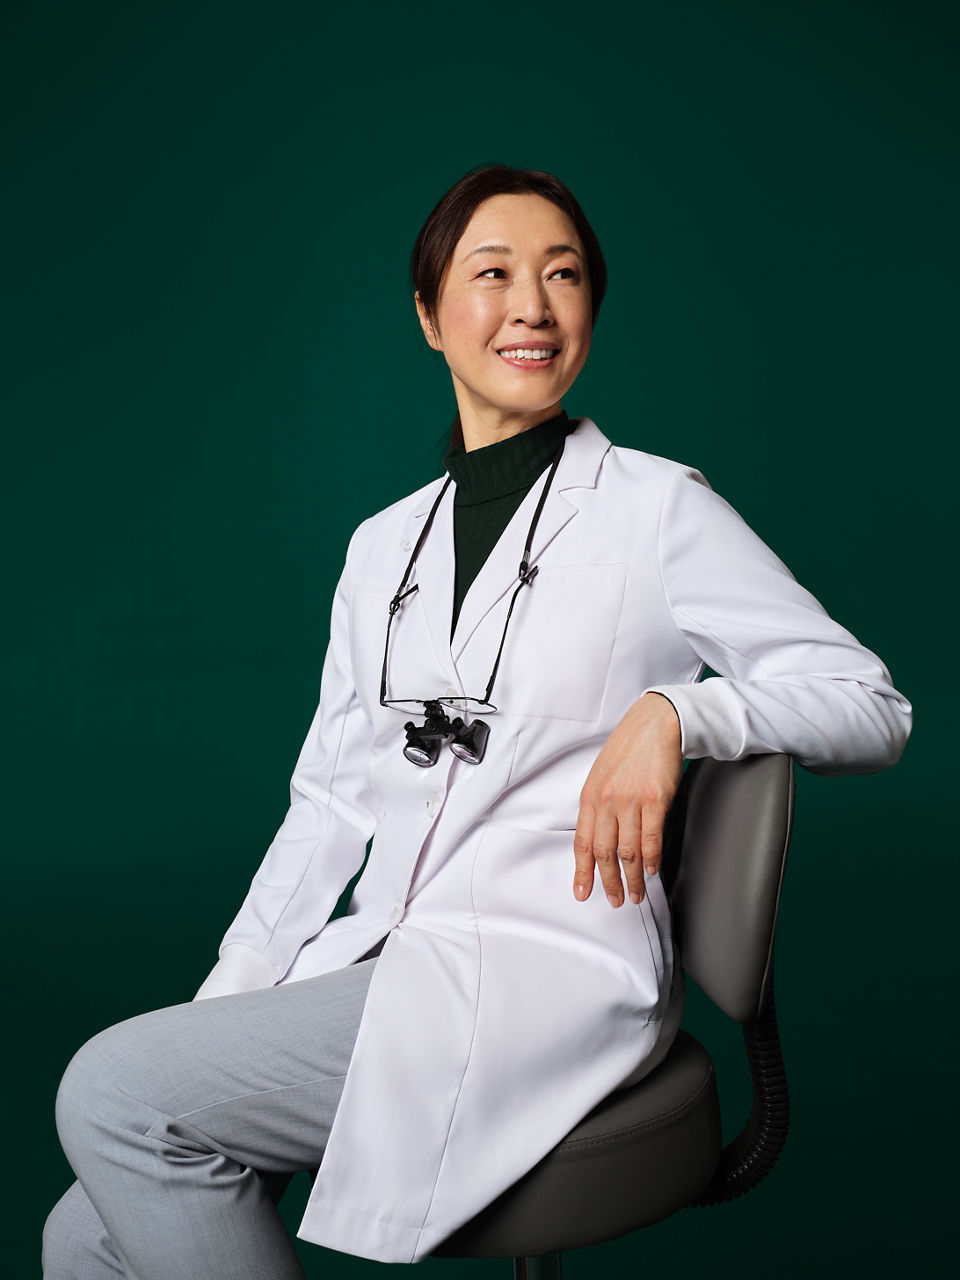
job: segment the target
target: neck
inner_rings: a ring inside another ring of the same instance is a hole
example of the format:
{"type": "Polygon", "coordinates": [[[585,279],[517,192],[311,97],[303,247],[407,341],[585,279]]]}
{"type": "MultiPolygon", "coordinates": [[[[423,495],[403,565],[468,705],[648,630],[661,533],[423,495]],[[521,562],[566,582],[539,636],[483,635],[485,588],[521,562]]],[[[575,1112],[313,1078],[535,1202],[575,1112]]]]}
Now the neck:
{"type": "Polygon", "coordinates": [[[558,415],[561,411],[561,405],[559,401],[539,411],[514,413],[490,406],[479,407],[457,394],[458,405],[465,452],[470,452],[476,449],[500,442],[536,426],[558,415]]]}

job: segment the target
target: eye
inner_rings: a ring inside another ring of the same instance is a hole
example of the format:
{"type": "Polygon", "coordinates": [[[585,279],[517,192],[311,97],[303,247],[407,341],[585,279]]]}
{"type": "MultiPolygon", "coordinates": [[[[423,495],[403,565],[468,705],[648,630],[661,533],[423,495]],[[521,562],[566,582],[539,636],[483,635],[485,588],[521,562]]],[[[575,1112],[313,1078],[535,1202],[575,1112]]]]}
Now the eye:
{"type": "Polygon", "coordinates": [[[549,278],[553,278],[556,276],[569,279],[578,279],[576,269],[569,267],[562,267],[553,272],[549,278]]]}
{"type": "Polygon", "coordinates": [[[478,278],[488,278],[492,279],[497,278],[505,278],[506,274],[503,268],[495,267],[491,267],[480,272],[478,278]]]}

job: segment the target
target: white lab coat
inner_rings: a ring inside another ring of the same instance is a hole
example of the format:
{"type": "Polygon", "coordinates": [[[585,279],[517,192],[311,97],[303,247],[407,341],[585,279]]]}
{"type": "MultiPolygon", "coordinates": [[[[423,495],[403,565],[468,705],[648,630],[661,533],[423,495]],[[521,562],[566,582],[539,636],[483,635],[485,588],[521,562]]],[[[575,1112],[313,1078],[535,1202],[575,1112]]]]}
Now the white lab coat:
{"type": "MultiPolygon", "coordinates": [[[[387,609],[442,478],[365,521],[353,535],[334,602],[319,706],[292,779],[291,807],[221,948],[221,960],[199,994],[218,994],[307,978],[353,962],[385,935],[329,1144],[298,1234],[307,1240],[384,1262],[416,1262],[532,1166],[591,1108],[641,1065],[660,1060],[676,1027],[668,1001],[674,966],[669,914],[658,876],[648,880],[644,903],[612,910],[599,886],[584,904],[574,900],[572,844],[581,787],[605,739],[633,702],[650,688],[669,696],[681,720],[684,756],[731,760],[753,753],[789,752],[818,773],[869,772],[896,762],[909,731],[910,709],[879,660],[832,619],[697,471],[611,442],[586,418],[571,433],[537,528],[532,559],[540,573],[517,599],[494,692],[487,756],[478,767],[459,761],[445,748],[434,768],[418,768],[403,757],[405,712],[378,705],[387,609]],[[330,913],[373,837],[372,851],[345,918],[329,922],[330,913]],[[699,682],[705,662],[724,677],[699,682]]],[[[536,481],[466,594],[451,646],[454,579],[453,484],[444,496],[410,582],[420,584],[393,621],[387,697],[483,696],[497,649],[526,534],[543,482],[536,481]]]]}

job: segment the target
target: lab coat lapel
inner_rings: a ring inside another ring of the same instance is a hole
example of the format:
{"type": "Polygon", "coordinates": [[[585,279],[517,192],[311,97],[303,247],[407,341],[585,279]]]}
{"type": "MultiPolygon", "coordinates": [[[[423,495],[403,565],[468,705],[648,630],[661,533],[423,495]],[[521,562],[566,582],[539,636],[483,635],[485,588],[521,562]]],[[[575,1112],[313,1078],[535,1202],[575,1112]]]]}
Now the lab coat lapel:
{"type": "MultiPolygon", "coordinates": [[[[452,653],[456,663],[461,664],[460,674],[466,678],[462,663],[471,639],[483,619],[506,595],[514,590],[519,580],[519,568],[529,527],[547,479],[545,475],[537,479],[501,535],[467,592],[462,605],[452,643],[452,653]]],[[[578,512],[575,490],[584,487],[595,488],[601,460],[611,443],[590,419],[584,419],[567,438],[563,454],[538,522],[531,550],[531,566],[537,564],[539,558],[555,537],[578,512]]],[[[472,688],[464,691],[478,697],[477,691],[472,688]]]]}
{"type": "MultiPolygon", "coordinates": [[[[472,636],[488,613],[516,586],[525,539],[545,482],[545,474],[533,484],[466,593],[451,644],[450,628],[453,612],[455,564],[453,518],[455,484],[450,485],[439,505],[430,530],[422,546],[408,586],[418,585],[419,604],[423,609],[435,652],[445,677],[456,691],[478,697],[478,690],[463,687],[457,665],[464,658],[472,636]]],[[[584,418],[566,440],[564,452],[539,519],[531,551],[531,565],[536,564],[543,551],[578,512],[575,489],[595,487],[602,459],[611,442],[590,419],[584,418]]],[[[410,550],[414,547],[443,482],[442,478],[428,487],[411,516],[404,548],[410,550]]]]}

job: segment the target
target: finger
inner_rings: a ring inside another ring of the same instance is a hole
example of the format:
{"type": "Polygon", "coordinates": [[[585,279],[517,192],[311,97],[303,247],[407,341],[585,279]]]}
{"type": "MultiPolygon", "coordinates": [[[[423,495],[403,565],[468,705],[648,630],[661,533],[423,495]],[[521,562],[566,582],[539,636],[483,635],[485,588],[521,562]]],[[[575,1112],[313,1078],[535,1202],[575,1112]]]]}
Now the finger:
{"type": "Polygon", "coordinates": [[[589,897],[594,883],[593,831],[594,825],[594,811],[592,806],[581,806],[574,838],[575,873],[574,878],[574,896],[582,902],[589,897]]]}
{"type": "Polygon", "coordinates": [[[593,839],[593,854],[608,901],[615,907],[622,905],[624,899],[619,860],[617,850],[618,846],[619,828],[615,814],[611,811],[601,812],[597,818],[593,839]]]}
{"type": "Polygon", "coordinates": [[[623,818],[620,824],[618,854],[626,883],[627,893],[632,903],[638,904],[642,901],[644,894],[643,862],[641,855],[641,825],[638,815],[623,818]]]}
{"type": "Polygon", "coordinates": [[[646,806],[642,814],[642,825],[641,848],[644,869],[647,875],[656,875],[660,871],[662,852],[663,830],[667,810],[660,806],[646,806]]]}

